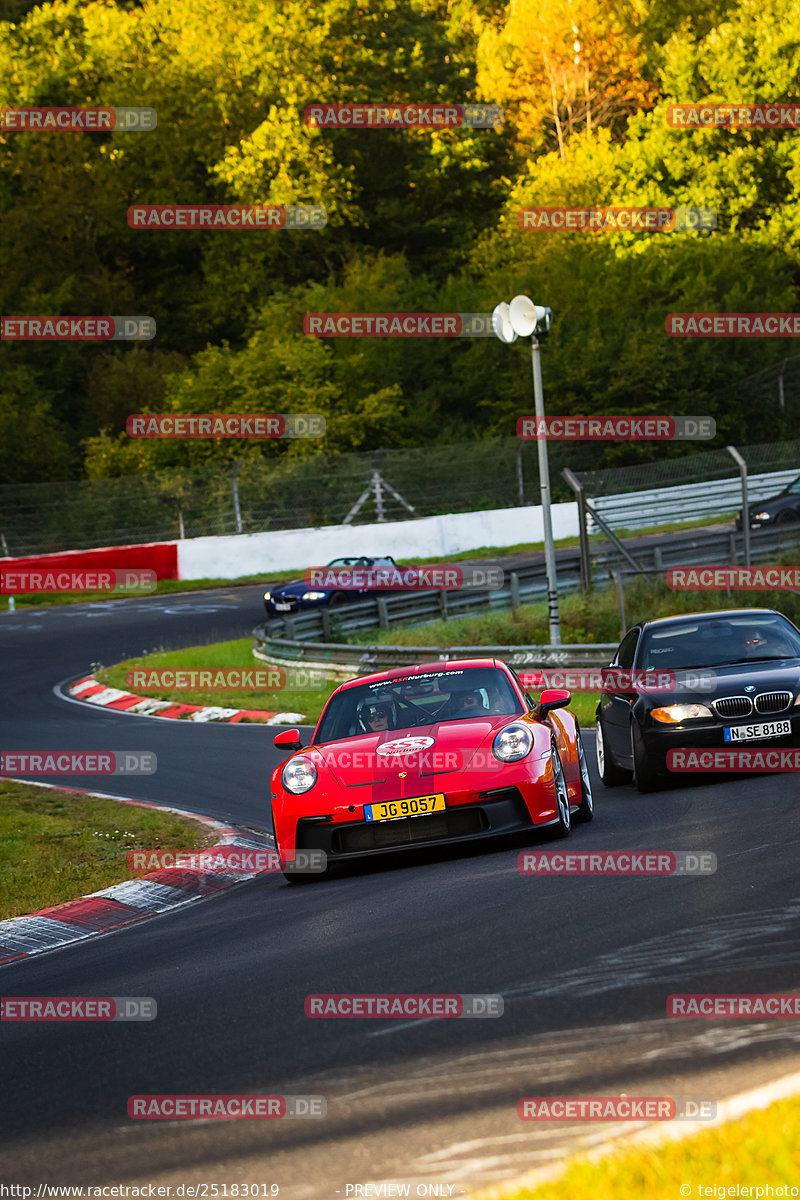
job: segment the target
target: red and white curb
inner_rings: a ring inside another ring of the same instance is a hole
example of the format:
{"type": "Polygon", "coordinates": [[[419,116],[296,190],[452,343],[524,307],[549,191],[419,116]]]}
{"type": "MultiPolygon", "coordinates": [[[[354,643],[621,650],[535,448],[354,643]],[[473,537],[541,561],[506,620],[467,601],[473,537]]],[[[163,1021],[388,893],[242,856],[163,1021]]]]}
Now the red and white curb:
{"type": "Polygon", "coordinates": [[[110,708],[116,711],[132,713],[139,716],[190,720],[198,722],[227,722],[232,723],[248,721],[270,724],[294,724],[306,721],[304,714],[289,712],[269,712],[265,710],[245,710],[222,707],[192,705],[143,697],[102,684],[90,675],[68,685],[66,690],[71,697],[92,704],[110,708]]]}
{"type": "MultiPolygon", "coordinates": [[[[254,869],[207,871],[178,868],[164,868],[36,913],[0,921],[0,965],[25,958],[77,941],[81,941],[186,904],[250,879],[262,873],[254,869]]],[[[173,808],[108,794],[25,781],[28,785],[73,792],[183,816],[210,826],[218,832],[219,839],[215,846],[204,849],[202,855],[212,855],[215,850],[234,846],[243,850],[274,850],[274,840],[268,835],[231,827],[211,818],[173,808]]]]}

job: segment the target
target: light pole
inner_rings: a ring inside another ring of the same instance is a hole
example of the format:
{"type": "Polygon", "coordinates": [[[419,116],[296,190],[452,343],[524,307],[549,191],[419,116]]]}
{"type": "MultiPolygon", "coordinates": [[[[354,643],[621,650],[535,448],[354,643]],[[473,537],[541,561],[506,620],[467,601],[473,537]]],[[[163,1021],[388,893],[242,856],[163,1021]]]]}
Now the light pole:
{"type": "MultiPolygon", "coordinates": [[[[536,305],[526,296],[518,295],[509,305],[502,301],[493,312],[493,325],[496,336],[508,345],[520,337],[530,336],[537,434],[546,434],[539,340],[549,332],[551,309],[536,305]]],[[[537,436],[537,442],[543,522],[548,600],[548,614],[551,645],[562,645],[558,604],[557,577],[552,527],[549,470],[546,436],[537,436]]]]}

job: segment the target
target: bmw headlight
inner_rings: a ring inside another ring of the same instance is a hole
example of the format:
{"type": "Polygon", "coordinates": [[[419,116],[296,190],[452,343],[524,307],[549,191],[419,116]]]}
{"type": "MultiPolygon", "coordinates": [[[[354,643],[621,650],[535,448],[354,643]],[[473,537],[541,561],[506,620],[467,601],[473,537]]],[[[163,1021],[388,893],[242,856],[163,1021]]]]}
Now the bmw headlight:
{"type": "Polygon", "coordinates": [[[282,781],[286,789],[293,794],[302,794],[310,790],[315,784],[317,780],[317,771],[313,762],[306,757],[298,756],[290,760],[284,767],[282,773],[282,781]]]}
{"type": "Polygon", "coordinates": [[[713,715],[710,709],[705,705],[696,703],[688,704],[675,704],[651,710],[651,714],[654,719],[662,723],[672,724],[679,723],[686,720],[711,719],[713,715]]]}
{"type": "Polygon", "coordinates": [[[496,735],[492,747],[493,754],[502,762],[516,762],[525,757],[531,750],[533,743],[533,737],[529,727],[521,723],[507,726],[496,735]]]}
{"type": "Polygon", "coordinates": [[[327,593],[320,591],[310,591],[302,594],[302,601],[314,601],[324,599],[327,593]]]}
{"type": "Polygon", "coordinates": [[[264,593],[264,600],[268,602],[271,598],[271,593],[268,591],[264,593]]]}
{"type": "Polygon", "coordinates": [[[753,520],[760,521],[766,521],[770,519],[770,514],[767,512],[761,512],[759,513],[751,514],[750,519],[752,522],[753,520]]]}

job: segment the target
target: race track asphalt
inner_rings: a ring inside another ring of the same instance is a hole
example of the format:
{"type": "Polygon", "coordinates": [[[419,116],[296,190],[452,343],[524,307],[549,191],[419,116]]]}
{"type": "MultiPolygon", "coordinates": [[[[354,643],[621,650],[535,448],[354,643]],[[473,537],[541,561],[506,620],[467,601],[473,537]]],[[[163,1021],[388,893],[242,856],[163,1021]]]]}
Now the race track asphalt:
{"type": "MultiPolygon", "coordinates": [[[[597,817],[558,848],[713,851],[719,860],[716,875],[697,878],[522,877],[516,867],[521,841],[406,855],[300,888],[268,875],[135,926],[0,968],[2,996],[153,996],[159,1017],[149,1023],[6,1023],[0,1026],[2,1064],[0,1180],[23,1184],[216,1183],[278,1184],[282,1198],[346,1197],[368,1180],[450,1185],[453,1194],[559,1160],[567,1148],[615,1139],[625,1130],[618,1126],[521,1122],[516,1100],[531,1095],[664,1095],[720,1099],[800,1066],[800,1020],[669,1020],[665,1001],[672,992],[796,992],[800,949],[800,784],[793,774],[707,781],[640,797],[630,785],[608,792],[598,783],[592,762],[597,817]],[[318,992],[501,993],[506,1007],[500,1020],[309,1020],[303,998],[318,992]],[[148,1094],[260,1093],[325,1096],[326,1118],[271,1121],[135,1121],[126,1116],[128,1096],[148,1094]]],[[[145,650],[245,636],[261,619],[260,588],[246,588],[0,614],[3,749],[148,749],[158,756],[157,774],[123,779],[71,778],[70,784],[168,804],[265,830],[269,769],[279,758],[269,728],[203,725],[126,716],[67,702],[53,693],[54,684],[145,650]]]]}

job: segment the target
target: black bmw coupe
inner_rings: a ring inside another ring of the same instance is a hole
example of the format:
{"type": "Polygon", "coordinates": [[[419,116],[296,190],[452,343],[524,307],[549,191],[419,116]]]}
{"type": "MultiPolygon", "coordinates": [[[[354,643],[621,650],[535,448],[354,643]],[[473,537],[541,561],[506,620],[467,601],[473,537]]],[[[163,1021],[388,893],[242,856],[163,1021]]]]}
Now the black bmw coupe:
{"type": "MultiPolygon", "coordinates": [[[[666,787],[668,779],[676,779],[674,750],[728,748],[738,745],[781,748],[800,746],[800,630],[782,614],[774,610],[753,608],[709,612],[664,618],[642,623],[627,632],[611,665],[621,670],[609,672],[596,711],[598,769],[604,785],[613,786],[635,779],[639,792],[650,792],[666,787]],[[642,680],[654,679],[657,685],[649,687],[642,680]]],[[[705,754],[699,756],[698,763],[722,758],[705,754]]]]}

